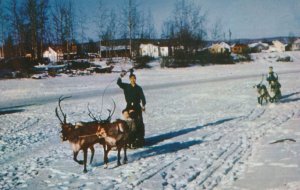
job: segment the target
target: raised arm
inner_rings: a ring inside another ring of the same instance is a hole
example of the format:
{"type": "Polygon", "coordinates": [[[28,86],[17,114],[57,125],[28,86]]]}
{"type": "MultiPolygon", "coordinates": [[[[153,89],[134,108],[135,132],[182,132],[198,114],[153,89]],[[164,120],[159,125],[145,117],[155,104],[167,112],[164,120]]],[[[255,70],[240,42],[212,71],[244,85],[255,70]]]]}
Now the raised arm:
{"type": "Polygon", "coordinates": [[[125,83],[123,83],[121,77],[119,77],[117,81],[117,85],[121,88],[124,89],[125,87],[125,83]]]}

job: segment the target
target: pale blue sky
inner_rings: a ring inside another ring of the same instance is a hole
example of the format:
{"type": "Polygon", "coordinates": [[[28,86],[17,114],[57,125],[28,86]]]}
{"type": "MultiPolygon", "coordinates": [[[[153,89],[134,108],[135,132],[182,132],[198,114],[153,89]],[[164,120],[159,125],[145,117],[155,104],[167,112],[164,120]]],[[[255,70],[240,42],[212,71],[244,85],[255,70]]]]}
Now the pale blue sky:
{"type": "MultiPolygon", "coordinates": [[[[268,37],[287,36],[291,33],[300,37],[300,0],[190,0],[200,5],[203,11],[207,13],[207,21],[206,26],[208,30],[208,33],[217,20],[221,20],[223,27],[223,31],[228,35],[229,28],[231,30],[233,39],[240,38],[259,38],[268,37]]],[[[160,35],[162,25],[165,20],[172,16],[172,11],[176,0],[136,0],[138,3],[141,10],[151,10],[153,14],[155,26],[158,34],[160,35]]],[[[98,0],[71,0],[74,4],[77,10],[85,14],[88,22],[88,31],[86,32],[87,38],[97,39],[95,32],[95,25],[92,21],[95,15],[98,0]]],[[[109,9],[114,7],[117,12],[127,0],[102,0],[109,9]]],[[[49,0],[50,3],[55,0],[49,0]]]]}
{"type": "MultiPolygon", "coordinates": [[[[229,28],[232,32],[232,38],[259,38],[264,37],[287,36],[291,33],[296,35],[300,35],[300,0],[193,0],[202,7],[203,11],[207,12],[207,21],[206,25],[209,30],[215,24],[216,20],[222,20],[223,28],[227,36],[229,28]]],[[[176,0],[138,0],[141,9],[147,10],[150,8],[153,14],[157,31],[160,32],[163,21],[170,17],[176,0]]],[[[78,7],[88,15],[91,18],[95,10],[97,0],[76,0],[78,7]]],[[[117,11],[125,1],[123,0],[102,0],[108,8],[115,7],[117,11]]],[[[93,35],[91,31],[89,35],[93,35]]],[[[92,23],[90,28],[93,28],[92,23]]]]}

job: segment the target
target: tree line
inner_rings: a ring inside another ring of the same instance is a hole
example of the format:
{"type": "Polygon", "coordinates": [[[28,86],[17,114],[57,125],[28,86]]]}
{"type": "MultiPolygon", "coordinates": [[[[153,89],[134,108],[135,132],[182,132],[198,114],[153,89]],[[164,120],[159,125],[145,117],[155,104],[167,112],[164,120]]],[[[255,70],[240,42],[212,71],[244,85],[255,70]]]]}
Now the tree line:
{"type": "MultiPolygon", "coordinates": [[[[88,27],[92,24],[100,44],[105,41],[107,46],[111,46],[115,45],[106,43],[118,39],[128,39],[129,43],[128,45],[130,52],[132,49],[132,40],[137,39],[154,39],[158,37],[153,15],[151,9],[143,10],[141,1],[135,0],[123,0],[122,6],[116,7],[109,7],[101,0],[96,0],[96,9],[92,18],[88,18],[85,12],[79,10],[73,0],[24,0],[20,1],[16,0],[0,0],[0,39],[2,55],[8,57],[23,56],[27,54],[31,55],[32,59],[37,60],[42,58],[42,54],[45,48],[50,45],[60,45],[66,53],[71,52],[71,46],[75,44],[82,44],[88,41],[92,41],[90,37],[86,35],[88,27]]],[[[175,48],[185,53],[193,52],[203,45],[204,41],[207,37],[207,28],[206,30],[207,14],[194,1],[184,0],[176,0],[174,3],[173,12],[163,24],[160,34],[160,38],[168,40],[175,48]]],[[[221,28],[218,22],[214,29],[214,35],[218,38],[221,28]]]]}

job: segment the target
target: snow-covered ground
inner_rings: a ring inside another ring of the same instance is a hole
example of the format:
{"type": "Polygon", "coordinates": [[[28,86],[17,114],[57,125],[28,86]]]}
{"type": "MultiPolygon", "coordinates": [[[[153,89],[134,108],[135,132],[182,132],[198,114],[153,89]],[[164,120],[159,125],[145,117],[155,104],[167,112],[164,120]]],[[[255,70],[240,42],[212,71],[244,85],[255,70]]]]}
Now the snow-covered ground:
{"type": "Polygon", "coordinates": [[[103,110],[112,107],[111,97],[118,104],[114,118],[121,118],[121,110],[126,106],[123,94],[116,84],[117,73],[77,77],[59,77],[40,80],[27,79],[15,80],[0,80],[1,97],[0,102],[0,189],[215,189],[300,189],[299,159],[300,153],[299,145],[300,137],[299,123],[300,117],[300,52],[287,52],[295,62],[276,62],[275,56],[282,56],[276,53],[252,55],[255,62],[232,65],[196,66],[188,68],[172,69],[155,68],[136,71],[137,82],[143,87],[147,102],[144,120],[146,127],[146,147],[128,151],[129,163],[116,168],[116,151],[109,154],[110,162],[108,169],[103,169],[103,149],[97,145],[94,161],[88,168],[88,173],[84,174],[82,166],[74,162],[71,148],[67,142],[61,142],[59,122],[54,113],[59,95],[72,95],[73,98],[63,101],[63,108],[67,114],[68,122],[89,121],[87,105],[95,112],[99,112],[103,101],[103,110]],[[282,87],[283,98],[280,103],[258,106],[254,85],[261,81],[261,75],[266,73],[271,65],[278,74],[282,87]],[[283,138],[292,138],[297,142],[287,141],[270,144],[283,138]],[[103,91],[109,85],[104,95],[102,100],[103,91]]]}

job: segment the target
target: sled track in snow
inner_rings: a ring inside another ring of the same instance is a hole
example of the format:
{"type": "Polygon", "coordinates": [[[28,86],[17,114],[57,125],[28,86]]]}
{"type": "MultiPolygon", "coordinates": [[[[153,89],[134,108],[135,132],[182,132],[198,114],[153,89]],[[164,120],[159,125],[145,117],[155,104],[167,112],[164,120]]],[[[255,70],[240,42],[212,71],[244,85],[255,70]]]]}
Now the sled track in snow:
{"type": "MultiPolygon", "coordinates": [[[[232,119],[225,121],[227,122],[216,123],[213,125],[208,124],[201,127],[209,130],[202,134],[201,140],[204,142],[198,145],[203,146],[210,146],[217,147],[219,146],[223,148],[217,152],[218,148],[214,148],[213,151],[208,152],[208,155],[203,158],[199,164],[203,169],[197,169],[192,173],[187,175],[186,178],[187,185],[180,186],[171,181],[172,177],[163,175],[163,173],[173,173],[174,168],[179,168],[182,161],[188,159],[188,156],[184,154],[174,159],[172,159],[164,165],[160,165],[155,162],[147,164],[148,166],[135,173],[135,176],[129,175],[122,176],[123,180],[121,181],[128,181],[127,185],[121,184],[115,184],[115,188],[126,187],[137,188],[142,184],[153,177],[160,174],[164,181],[163,186],[173,184],[173,188],[186,189],[193,189],[195,186],[203,188],[212,189],[217,186],[224,176],[228,175],[239,161],[245,157],[247,158],[250,153],[251,145],[247,135],[243,135],[237,138],[237,142],[226,143],[227,139],[226,136],[229,135],[235,136],[238,132],[234,133],[235,131],[236,124],[246,120],[253,121],[262,117],[265,112],[265,109],[252,109],[248,115],[232,119]],[[219,132],[222,127],[221,135],[219,132]],[[209,164],[206,160],[210,160],[209,164]],[[224,130],[227,133],[223,134],[224,130]],[[211,127],[213,126],[219,126],[217,127],[211,127]],[[225,147],[222,146],[224,143],[225,147]]],[[[162,146],[164,146],[159,144],[164,140],[160,140],[157,145],[144,148],[140,151],[138,150],[129,156],[132,157],[139,157],[139,159],[131,162],[133,164],[137,164],[141,158],[147,159],[147,157],[141,156],[146,150],[162,146]]],[[[262,124],[262,125],[266,125],[269,121],[262,124]]],[[[236,174],[233,171],[233,176],[236,174]]],[[[191,168],[194,166],[188,166],[191,168]]]]}

